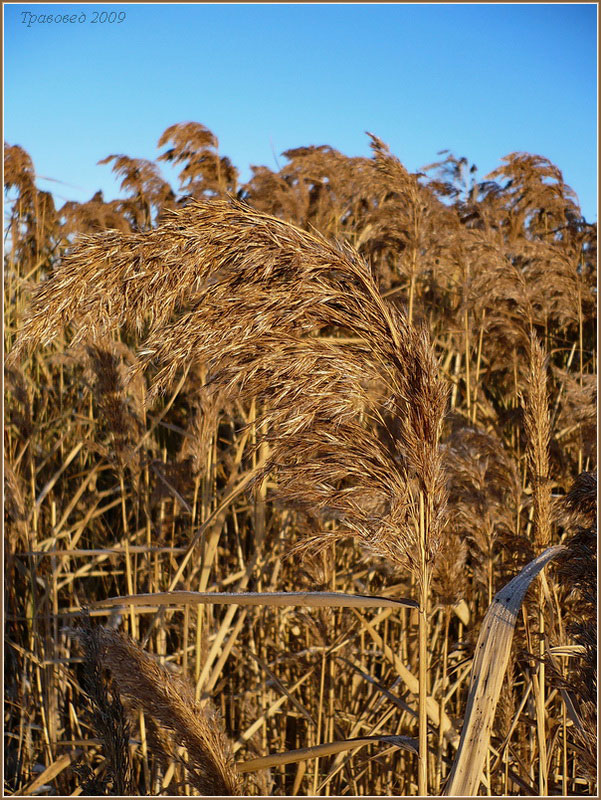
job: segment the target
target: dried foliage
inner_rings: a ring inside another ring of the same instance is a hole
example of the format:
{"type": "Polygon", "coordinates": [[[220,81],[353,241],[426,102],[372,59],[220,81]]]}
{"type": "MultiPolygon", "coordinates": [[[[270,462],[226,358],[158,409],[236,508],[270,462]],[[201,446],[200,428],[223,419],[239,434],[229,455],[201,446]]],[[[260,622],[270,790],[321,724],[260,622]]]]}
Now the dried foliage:
{"type": "Polygon", "coordinates": [[[580,768],[582,774],[590,780],[596,780],[598,747],[597,716],[598,709],[597,680],[597,622],[598,618],[597,563],[597,473],[585,472],[578,476],[564,500],[568,513],[568,524],[572,529],[572,535],[567,542],[568,551],[558,571],[560,578],[570,590],[570,595],[576,599],[577,605],[569,620],[569,628],[576,644],[580,646],[576,668],[569,682],[561,681],[571,695],[577,714],[574,727],[576,740],[582,759],[580,768]]]}
{"type": "Polygon", "coordinates": [[[102,160],[120,179],[124,198],[55,205],[51,195],[37,189],[34,162],[19,145],[5,145],[6,230],[5,281],[5,777],[7,794],[79,792],[149,794],[411,795],[442,792],[456,755],[478,630],[494,595],[545,547],[564,543],[567,553],[526,598],[509,664],[479,792],[498,794],[596,794],[596,226],[586,222],[559,169],[540,155],[513,152],[483,180],[468,159],[445,151],[419,172],[410,173],[382,140],[370,133],[372,158],[351,158],[328,146],[293,147],[277,171],[257,165],[245,186],[212,132],[197,122],[172,125],[160,136],[156,162],[115,153],[102,160]],[[420,609],[329,608],[126,606],[107,626],[85,622],[79,635],[85,661],[64,626],[82,606],[110,597],[170,592],[315,591],[413,598],[420,609]],[[242,785],[234,761],[251,763],[271,753],[271,770],[242,785]],[[180,169],[177,190],[161,175],[161,162],[180,169]],[[419,741],[420,757],[393,742],[419,741]]]}

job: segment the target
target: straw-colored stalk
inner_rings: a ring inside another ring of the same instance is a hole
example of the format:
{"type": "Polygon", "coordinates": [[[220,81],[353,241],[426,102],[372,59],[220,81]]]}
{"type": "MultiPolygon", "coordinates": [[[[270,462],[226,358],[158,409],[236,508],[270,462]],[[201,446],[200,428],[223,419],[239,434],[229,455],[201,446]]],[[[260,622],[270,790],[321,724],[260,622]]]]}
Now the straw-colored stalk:
{"type": "MultiPolygon", "coordinates": [[[[533,527],[536,549],[541,550],[550,544],[551,536],[551,492],[549,466],[550,421],[546,370],[547,362],[543,348],[535,334],[531,333],[530,341],[527,398],[525,405],[525,428],[527,436],[527,456],[533,496],[533,527]]],[[[538,634],[539,638],[537,678],[535,695],[539,760],[539,791],[542,797],[547,794],[547,749],[545,695],[545,622],[544,613],[546,600],[542,580],[538,588],[538,634]]]]}

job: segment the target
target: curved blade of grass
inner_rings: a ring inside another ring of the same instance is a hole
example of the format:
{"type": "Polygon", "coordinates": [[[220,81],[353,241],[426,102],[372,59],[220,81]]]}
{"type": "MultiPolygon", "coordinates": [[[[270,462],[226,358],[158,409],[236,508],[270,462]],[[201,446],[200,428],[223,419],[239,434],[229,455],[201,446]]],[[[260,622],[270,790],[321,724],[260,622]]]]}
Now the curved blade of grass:
{"type": "Polygon", "coordinates": [[[417,753],[417,741],[409,737],[393,735],[376,735],[332,742],[280,753],[270,754],[266,756],[236,763],[237,770],[241,773],[247,773],[269,768],[302,761],[314,758],[319,758],[362,747],[368,744],[377,743],[393,745],[417,753]]]}
{"type": "Polygon", "coordinates": [[[417,607],[417,603],[409,599],[394,599],[377,596],[357,595],[335,592],[292,592],[230,593],[208,592],[174,591],[129,595],[110,598],[90,604],[92,608],[118,606],[165,605],[232,604],[243,606],[262,606],[281,607],[292,606],[325,607],[382,608],[417,607]]]}
{"type": "Polygon", "coordinates": [[[525,594],[531,582],[549,561],[566,549],[560,545],[549,548],[531,562],[501,590],[495,595],[484,619],[476,647],[466,710],[459,748],[443,796],[476,796],[489,743],[494,716],[509,658],[512,640],[518,613],[525,594]]]}

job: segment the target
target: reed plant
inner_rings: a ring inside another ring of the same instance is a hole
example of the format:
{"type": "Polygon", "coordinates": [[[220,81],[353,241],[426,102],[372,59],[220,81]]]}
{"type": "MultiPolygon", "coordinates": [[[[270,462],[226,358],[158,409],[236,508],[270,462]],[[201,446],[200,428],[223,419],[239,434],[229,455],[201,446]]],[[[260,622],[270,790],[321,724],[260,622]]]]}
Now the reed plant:
{"type": "Polygon", "coordinates": [[[328,147],[296,148],[278,173],[258,166],[244,187],[213,133],[195,122],[171,126],[159,139],[163,159],[181,166],[180,196],[162,179],[158,164],[117,154],[107,158],[129,195],[124,201],[71,203],[58,210],[36,186],[30,157],[17,146],[5,148],[10,241],[5,264],[6,425],[5,430],[6,781],[8,793],[242,794],[313,795],[595,794],[593,542],[595,511],[595,227],[586,223],[558,169],[540,157],[514,153],[483,182],[453,154],[414,175],[372,134],[373,159],[351,159],[328,147]]]}

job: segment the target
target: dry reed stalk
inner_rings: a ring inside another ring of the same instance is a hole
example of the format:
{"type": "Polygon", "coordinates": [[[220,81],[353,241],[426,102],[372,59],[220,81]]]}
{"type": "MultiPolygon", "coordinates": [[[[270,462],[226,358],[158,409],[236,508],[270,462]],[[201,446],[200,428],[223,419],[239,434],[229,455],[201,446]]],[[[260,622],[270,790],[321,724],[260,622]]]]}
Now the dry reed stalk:
{"type": "MultiPolygon", "coordinates": [[[[547,361],[543,349],[533,331],[530,338],[529,359],[529,377],[527,386],[528,398],[525,406],[524,425],[527,438],[527,454],[533,497],[533,527],[536,550],[540,551],[550,544],[551,536],[551,491],[549,469],[549,449],[551,434],[546,372],[547,361]]],[[[538,744],[539,754],[539,793],[543,796],[547,794],[547,746],[545,700],[545,598],[542,585],[539,585],[538,600],[538,633],[539,637],[537,679],[537,690],[535,694],[538,744]]]]}

